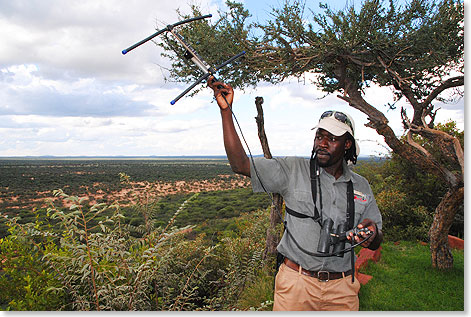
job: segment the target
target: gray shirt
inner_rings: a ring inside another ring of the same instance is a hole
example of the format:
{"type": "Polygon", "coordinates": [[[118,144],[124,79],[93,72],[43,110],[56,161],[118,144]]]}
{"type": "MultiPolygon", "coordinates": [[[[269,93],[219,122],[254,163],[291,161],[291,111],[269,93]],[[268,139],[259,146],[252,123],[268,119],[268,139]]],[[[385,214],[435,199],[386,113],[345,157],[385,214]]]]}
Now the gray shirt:
{"type": "MultiPolygon", "coordinates": [[[[262,184],[268,192],[281,194],[287,207],[297,212],[310,216],[314,216],[314,205],[312,197],[310,177],[310,163],[309,159],[298,157],[271,158],[254,158],[255,165],[251,161],[251,179],[253,192],[263,192],[262,184]]],[[[378,228],[382,229],[382,218],[371,189],[366,179],[352,171],[344,161],[343,168],[343,175],[337,179],[320,167],[320,178],[323,208],[322,212],[323,218],[330,217],[334,222],[334,228],[346,220],[347,200],[347,184],[350,179],[353,183],[355,208],[355,227],[364,219],[369,218],[377,223],[378,228]]],[[[324,270],[332,272],[341,272],[349,270],[351,266],[350,259],[350,252],[345,253],[343,257],[317,257],[307,254],[297,247],[290,235],[285,232],[277,248],[280,253],[291,260],[299,264],[305,269],[315,271],[324,270]]],[[[288,230],[303,249],[316,254],[321,226],[311,218],[299,218],[286,213],[285,218],[288,230]]],[[[316,205],[320,212],[320,205],[317,198],[316,205]]],[[[350,247],[350,243],[346,243],[346,247],[350,247]]]]}

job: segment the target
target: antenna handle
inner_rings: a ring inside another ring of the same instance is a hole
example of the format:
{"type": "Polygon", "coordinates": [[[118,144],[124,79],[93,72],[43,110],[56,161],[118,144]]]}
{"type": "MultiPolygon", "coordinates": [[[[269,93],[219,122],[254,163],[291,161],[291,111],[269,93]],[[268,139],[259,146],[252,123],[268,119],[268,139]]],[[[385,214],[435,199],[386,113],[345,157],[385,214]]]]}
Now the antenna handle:
{"type": "Polygon", "coordinates": [[[206,73],[202,76],[194,83],[190,86],[178,96],[173,100],[169,103],[172,105],[173,105],[181,98],[187,93],[191,90],[201,82],[210,76],[211,75],[208,71],[208,73],[206,73]]]}

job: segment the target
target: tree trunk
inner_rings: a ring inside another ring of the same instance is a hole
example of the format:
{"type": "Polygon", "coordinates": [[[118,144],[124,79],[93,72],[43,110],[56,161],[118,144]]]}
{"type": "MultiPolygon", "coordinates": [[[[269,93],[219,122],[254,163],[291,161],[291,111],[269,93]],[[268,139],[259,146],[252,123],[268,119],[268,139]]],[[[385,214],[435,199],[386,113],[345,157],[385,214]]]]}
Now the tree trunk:
{"type": "Polygon", "coordinates": [[[279,215],[281,213],[281,209],[283,204],[283,197],[279,194],[273,194],[274,205],[271,206],[270,215],[270,225],[267,230],[266,241],[266,245],[263,257],[265,259],[271,255],[275,255],[277,251],[277,246],[280,241],[280,234],[277,229],[277,225],[281,223],[281,219],[279,215]]]}
{"type": "Polygon", "coordinates": [[[434,219],[431,227],[429,231],[432,266],[439,269],[444,270],[451,269],[453,266],[453,257],[450,251],[448,241],[448,233],[454,219],[457,210],[464,200],[464,187],[450,189],[445,195],[436,209],[434,219]]]}
{"type": "MultiPolygon", "coordinates": [[[[263,257],[265,259],[270,255],[275,255],[277,246],[280,240],[280,235],[277,231],[277,225],[281,223],[281,219],[280,217],[283,203],[283,199],[280,194],[274,193],[273,198],[274,204],[272,204],[270,214],[270,225],[267,231],[266,241],[266,245],[263,257]]],[[[257,124],[258,130],[258,134],[262,147],[263,152],[265,158],[271,159],[272,158],[264,128],[264,120],[262,104],[263,104],[263,97],[256,97],[255,102],[257,110],[257,117],[255,117],[257,124]]]]}

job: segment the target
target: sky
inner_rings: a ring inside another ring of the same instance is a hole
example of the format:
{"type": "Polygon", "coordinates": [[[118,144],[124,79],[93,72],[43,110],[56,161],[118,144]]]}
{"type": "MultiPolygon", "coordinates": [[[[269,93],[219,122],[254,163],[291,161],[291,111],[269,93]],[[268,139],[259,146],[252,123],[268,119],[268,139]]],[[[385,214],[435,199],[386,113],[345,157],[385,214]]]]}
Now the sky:
{"type": "MultiPolygon", "coordinates": [[[[191,0],[127,0],[17,0],[0,2],[0,151],[0,157],[21,156],[111,156],[224,155],[219,108],[212,100],[212,94],[209,88],[192,97],[184,97],[173,106],[169,103],[185,89],[187,85],[165,82],[165,67],[169,65],[157,46],[149,42],[123,56],[121,51],[167,25],[179,21],[176,11],[189,12],[191,0]]],[[[272,154],[276,156],[309,156],[312,148],[314,133],[311,129],[325,110],[333,109],[347,112],[353,116],[356,127],[355,136],[360,145],[362,155],[384,155],[389,149],[382,138],[373,130],[364,126],[367,122],[366,116],[333,95],[321,98],[325,95],[309,83],[310,76],[300,79],[291,79],[278,86],[262,83],[254,89],[236,91],[233,108],[252,153],[256,155],[262,153],[254,118],[257,114],[254,102],[256,96],[264,97],[265,127],[272,154]]],[[[454,119],[460,129],[464,129],[464,99],[455,104],[440,106],[436,122],[454,119]]],[[[263,21],[273,7],[278,7],[283,1],[247,0],[242,1],[256,20],[263,21]]],[[[373,105],[385,105],[393,99],[390,90],[371,86],[364,98],[373,105]]],[[[218,10],[225,10],[224,2],[217,0],[197,0],[203,12],[217,15],[218,10]]],[[[403,135],[399,110],[387,111],[386,105],[383,110],[396,134],[403,135]]],[[[328,1],[332,8],[341,9],[354,0],[328,1]]],[[[307,0],[307,7],[317,11],[319,0],[307,0]]]]}

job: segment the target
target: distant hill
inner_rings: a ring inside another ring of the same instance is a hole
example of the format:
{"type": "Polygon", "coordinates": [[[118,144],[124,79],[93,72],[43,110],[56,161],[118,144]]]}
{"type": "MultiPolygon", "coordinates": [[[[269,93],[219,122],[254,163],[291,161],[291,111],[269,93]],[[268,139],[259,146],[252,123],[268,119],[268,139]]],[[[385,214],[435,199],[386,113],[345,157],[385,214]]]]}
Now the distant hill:
{"type": "MultiPolygon", "coordinates": [[[[43,156],[12,156],[4,157],[0,156],[0,160],[23,160],[21,159],[30,160],[97,160],[154,160],[152,159],[161,160],[227,160],[227,155],[202,155],[200,156],[196,155],[184,156],[186,155],[176,156],[131,156],[59,156],[45,155],[43,156]]],[[[385,158],[374,156],[359,156],[357,161],[377,161],[385,158]]],[[[258,155],[253,155],[253,157],[264,157],[260,154],[258,155]]],[[[278,157],[284,157],[283,155],[278,157]]],[[[307,155],[305,158],[309,158],[307,155]]]]}

